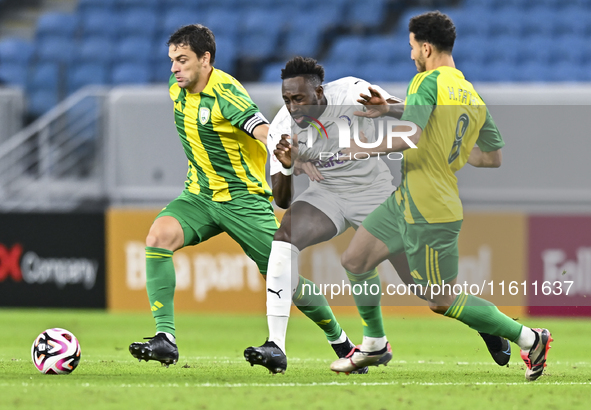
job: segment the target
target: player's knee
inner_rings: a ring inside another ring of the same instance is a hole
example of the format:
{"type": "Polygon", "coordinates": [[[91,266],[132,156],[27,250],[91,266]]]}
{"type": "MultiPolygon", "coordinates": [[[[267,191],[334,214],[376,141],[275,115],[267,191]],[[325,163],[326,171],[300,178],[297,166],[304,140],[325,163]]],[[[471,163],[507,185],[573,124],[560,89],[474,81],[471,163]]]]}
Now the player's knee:
{"type": "Polygon", "coordinates": [[[178,249],[178,244],[175,243],[179,241],[178,240],[177,235],[173,232],[169,230],[162,229],[154,230],[156,229],[151,229],[146,238],[146,246],[149,247],[159,248],[171,250],[175,251],[177,247],[178,249]]]}
{"type": "Polygon", "coordinates": [[[275,232],[274,236],[274,240],[283,242],[292,243],[291,240],[291,234],[289,230],[285,229],[283,225],[281,225],[281,227],[275,232]]]}
{"type": "Polygon", "coordinates": [[[344,268],[348,271],[352,273],[359,274],[366,272],[372,268],[366,268],[366,261],[359,255],[355,255],[354,252],[347,250],[341,256],[341,263],[344,268]]]}

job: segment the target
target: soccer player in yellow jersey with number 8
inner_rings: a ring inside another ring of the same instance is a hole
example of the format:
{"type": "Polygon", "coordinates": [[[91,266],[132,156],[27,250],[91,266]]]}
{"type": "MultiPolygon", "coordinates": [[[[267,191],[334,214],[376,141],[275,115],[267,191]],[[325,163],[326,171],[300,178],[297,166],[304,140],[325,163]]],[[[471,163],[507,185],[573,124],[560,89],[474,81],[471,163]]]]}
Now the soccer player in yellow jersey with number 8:
{"type": "MultiPolygon", "coordinates": [[[[401,138],[395,138],[388,149],[386,140],[379,148],[366,149],[352,146],[345,154],[369,151],[382,152],[405,152],[401,167],[402,181],[394,194],[367,217],[356,233],[342,260],[344,266],[351,275],[368,276],[388,255],[406,253],[412,275],[416,283],[428,286],[443,283],[455,285],[458,272],[458,238],[463,218],[462,206],[458,193],[456,172],[468,163],[476,167],[500,167],[502,158],[501,152],[504,142],[486,106],[471,84],[455,66],[451,53],[456,36],[453,22],[445,15],[438,12],[429,12],[412,18],[409,24],[411,55],[419,72],[410,82],[401,119],[416,124],[416,132],[408,138],[418,147],[412,150],[401,138]]],[[[502,337],[519,345],[526,367],[526,380],[535,380],[542,375],[552,337],[548,329],[530,329],[503,314],[492,303],[472,295],[447,293],[427,298],[432,311],[460,321],[480,332],[502,337]]],[[[401,109],[391,105],[376,91],[370,89],[371,96],[364,95],[360,102],[367,106],[368,111],[357,115],[373,117],[385,115],[398,116],[401,109]]],[[[372,353],[357,348],[347,357],[333,362],[331,369],[338,372],[348,372],[367,365],[373,360],[372,353]]],[[[364,318],[364,309],[358,308],[365,323],[374,323],[364,318]]]]}

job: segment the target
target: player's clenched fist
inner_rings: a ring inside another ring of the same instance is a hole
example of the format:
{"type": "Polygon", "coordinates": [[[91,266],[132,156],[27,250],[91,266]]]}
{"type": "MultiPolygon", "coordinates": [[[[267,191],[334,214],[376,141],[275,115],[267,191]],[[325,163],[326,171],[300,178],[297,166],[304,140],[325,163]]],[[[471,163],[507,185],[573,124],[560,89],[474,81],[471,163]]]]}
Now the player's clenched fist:
{"type": "Polygon", "coordinates": [[[297,146],[297,137],[295,134],[293,137],[293,146],[290,142],[291,137],[287,134],[282,134],[281,139],[273,152],[275,156],[281,163],[285,168],[291,168],[294,161],[297,156],[298,147],[297,146]]]}

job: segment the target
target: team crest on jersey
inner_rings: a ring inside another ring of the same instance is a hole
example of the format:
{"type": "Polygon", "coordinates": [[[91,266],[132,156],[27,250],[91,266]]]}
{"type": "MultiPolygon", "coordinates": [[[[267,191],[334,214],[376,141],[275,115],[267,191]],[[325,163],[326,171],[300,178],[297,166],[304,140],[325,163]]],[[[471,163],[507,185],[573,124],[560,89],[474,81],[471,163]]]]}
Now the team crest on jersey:
{"type": "Polygon", "coordinates": [[[208,122],[210,115],[210,109],[206,107],[201,107],[199,113],[199,119],[202,125],[204,125],[208,122]]]}

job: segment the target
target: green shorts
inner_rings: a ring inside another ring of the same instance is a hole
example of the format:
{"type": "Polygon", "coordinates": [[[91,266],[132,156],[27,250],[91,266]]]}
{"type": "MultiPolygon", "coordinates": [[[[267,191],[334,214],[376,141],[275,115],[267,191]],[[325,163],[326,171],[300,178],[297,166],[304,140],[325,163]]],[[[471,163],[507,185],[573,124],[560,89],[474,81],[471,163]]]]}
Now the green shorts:
{"type": "Polygon", "coordinates": [[[275,216],[272,204],[268,199],[258,195],[246,195],[224,202],[216,202],[202,196],[193,194],[185,190],[156,216],[171,216],[178,220],[184,232],[184,246],[195,245],[224,232],[234,239],[257,265],[262,275],[266,274],[268,260],[274,235],[279,226],[279,222],[275,216]]]}
{"type": "Polygon", "coordinates": [[[410,224],[406,222],[401,208],[396,202],[394,194],[372,212],[363,222],[364,228],[374,236],[386,244],[391,254],[406,253],[412,277],[416,283],[424,285],[431,284],[440,284],[444,281],[449,282],[457,277],[459,257],[458,246],[458,238],[462,223],[462,220],[446,223],[429,223],[410,224]]]}

